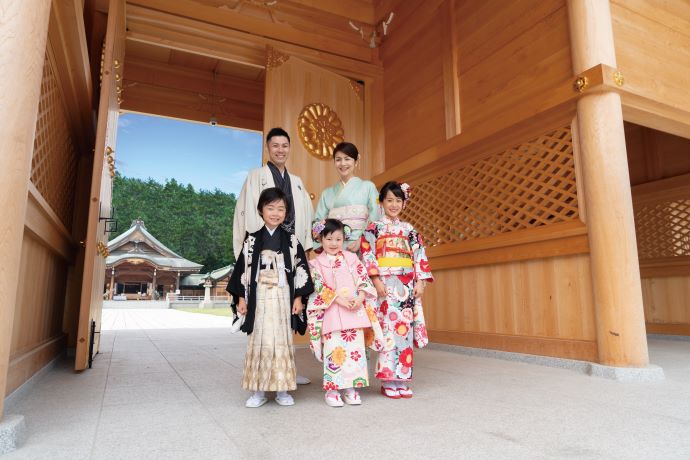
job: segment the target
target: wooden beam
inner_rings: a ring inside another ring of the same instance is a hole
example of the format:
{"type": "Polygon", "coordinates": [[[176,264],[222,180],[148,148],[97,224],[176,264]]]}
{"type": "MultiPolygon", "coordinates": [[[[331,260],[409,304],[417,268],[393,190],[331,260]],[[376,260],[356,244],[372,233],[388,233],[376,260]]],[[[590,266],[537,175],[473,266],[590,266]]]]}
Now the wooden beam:
{"type": "Polygon", "coordinates": [[[661,102],[638,95],[631,92],[623,91],[621,95],[624,119],[629,122],[686,138],[690,139],[690,110],[685,110],[675,107],[670,106],[661,102]]]}
{"type": "Polygon", "coordinates": [[[686,199],[690,198],[690,173],[682,175],[641,184],[632,187],[632,195],[634,204],[639,205],[645,203],[650,203],[675,200],[686,199]]]}
{"type": "Polygon", "coordinates": [[[316,9],[325,12],[341,16],[347,20],[351,20],[370,25],[374,24],[375,20],[375,9],[372,2],[364,0],[290,0],[288,2],[316,9]]]}
{"type": "Polygon", "coordinates": [[[91,110],[91,104],[93,91],[91,71],[86,40],[83,5],[83,0],[54,1],[52,6],[49,24],[49,47],[55,63],[60,82],[67,114],[70,119],[73,132],[82,155],[87,155],[92,147],[95,135],[91,110]]]}
{"type": "Polygon", "coordinates": [[[30,181],[25,222],[25,228],[47,247],[57,254],[69,263],[73,263],[76,251],[76,246],[70,233],[64,226],[59,218],[52,210],[35,186],[30,181]]]}
{"type": "Polygon", "coordinates": [[[205,27],[204,23],[218,26],[239,31],[289,44],[296,45],[331,54],[348,57],[364,62],[371,63],[373,54],[371,49],[364,42],[360,45],[354,45],[340,40],[329,38],[315,32],[300,31],[287,24],[276,23],[241,14],[231,10],[208,6],[189,0],[177,0],[173,2],[166,0],[129,0],[128,6],[141,6],[164,13],[170,13],[180,17],[189,18],[199,21],[201,29],[205,27]]]}
{"type": "Polygon", "coordinates": [[[265,49],[268,44],[284,53],[292,55],[355,79],[363,80],[383,76],[383,70],[380,65],[368,63],[345,57],[286,43],[269,38],[210,24],[205,24],[197,20],[154,11],[148,9],[129,5],[128,10],[128,26],[127,39],[206,56],[263,68],[266,60],[265,49]]]}
{"type": "Polygon", "coordinates": [[[651,259],[646,259],[640,260],[640,268],[641,278],[657,278],[683,276],[690,276],[690,256],[678,256],[676,257],[667,257],[651,259]]]}
{"type": "Polygon", "coordinates": [[[646,329],[647,333],[652,334],[675,335],[690,336],[690,324],[684,323],[654,323],[646,322],[646,329]]]}
{"type": "Polygon", "coordinates": [[[441,8],[443,9],[443,21],[442,25],[443,45],[442,51],[443,59],[443,71],[444,91],[446,132],[446,138],[451,138],[461,132],[460,99],[460,86],[457,69],[458,69],[458,55],[455,25],[455,0],[445,0],[441,8]]]}
{"type": "Polygon", "coordinates": [[[428,330],[430,342],[464,346],[475,348],[482,348],[544,356],[550,356],[587,361],[597,361],[597,343],[593,341],[526,336],[460,331],[438,330],[428,330]]]}

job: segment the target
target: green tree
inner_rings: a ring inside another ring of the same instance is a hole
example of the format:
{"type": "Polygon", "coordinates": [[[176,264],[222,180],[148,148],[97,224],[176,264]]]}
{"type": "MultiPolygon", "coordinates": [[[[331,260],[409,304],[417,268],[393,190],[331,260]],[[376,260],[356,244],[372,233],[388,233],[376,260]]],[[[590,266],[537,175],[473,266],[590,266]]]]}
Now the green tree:
{"type": "Polygon", "coordinates": [[[175,179],[168,179],[164,185],[150,178],[146,180],[124,177],[117,173],[114,179],[113,190],[113,204],[118,222],[118,231],[110,235],[110,240],[126,231],[134,219],[143,219],[148,231],[173,251],[190,260],[203,265],[203,271],[210,271],[234,263],[234,257],[232,249],[232,223],[236,201],[236,196],[218,190],[210,191],[202,190],[196,191],[192,185],[179,184],[175,179]]]}

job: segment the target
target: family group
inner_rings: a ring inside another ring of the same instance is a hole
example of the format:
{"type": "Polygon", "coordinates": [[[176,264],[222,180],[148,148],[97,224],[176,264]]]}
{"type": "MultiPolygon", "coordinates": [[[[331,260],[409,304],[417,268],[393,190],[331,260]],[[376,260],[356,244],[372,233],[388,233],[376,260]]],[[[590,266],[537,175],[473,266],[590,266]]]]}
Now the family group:
{"type": "Polygon", "coordinates": [[[250,171],[236,204],[233,228],[236,263],[228,286],[240,331],[249,334],[241,387],[252,392],[246,407],[259,407],[267,402],[266,392],[276,392],[275,401],[281,405],[294,405],[292,392],[298,383],[310,383],[296,372],[292,333],[308,334],[311,349],[316,359],[323,363],[323,386],[326,404],[332,407],[362,404],[358,389],[369,386],[368,349],[378,352],[374,376],[381,381],[381,393],[391,399],[412,398],[413,348],[428,344],[421,299],[427,283],[433,280],[421,237],[412,226],[399,218],[410,199],[410,186],[393,181],[377,190],[373,183],[354,176],[360,155],[355,145],[343,141],[333,149],[333,161],[340,178],[339,182],[323,191],[315,213],[300,177],[288,172],[286,166],[290,150],[290,137],[282,128],[273,128],[266,136],[269,160],[264,167],[250,171]]]}

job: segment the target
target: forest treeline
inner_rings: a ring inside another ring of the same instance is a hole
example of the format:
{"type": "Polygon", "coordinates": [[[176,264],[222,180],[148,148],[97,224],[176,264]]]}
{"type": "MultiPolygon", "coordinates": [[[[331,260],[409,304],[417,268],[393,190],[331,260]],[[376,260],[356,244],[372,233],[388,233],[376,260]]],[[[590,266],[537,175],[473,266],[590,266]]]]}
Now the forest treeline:
{"type": "Polygon", "coordinates": [[[174,179],[168,179],[164,185],[152,179],[145,180],[124,177],[117,173],[114,180],[113,193],[113,203],[118,223],[118,231],[110,235],[111,240],[128,229],[133,221],[138,218],[143,220],[148,231],[171,250],[191,261],[204,265],[202,272],[208,272],[235,262],[232,248],[232,222],[236,201],[235,196],[216,189],[215,191],[195,190],[193,186],[179,183],[174,179]]]}

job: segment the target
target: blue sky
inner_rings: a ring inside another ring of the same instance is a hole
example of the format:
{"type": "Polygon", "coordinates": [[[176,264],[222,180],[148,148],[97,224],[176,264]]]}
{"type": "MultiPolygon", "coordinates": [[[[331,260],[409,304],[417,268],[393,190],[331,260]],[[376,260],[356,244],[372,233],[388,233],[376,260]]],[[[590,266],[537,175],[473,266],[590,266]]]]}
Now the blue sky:
{"type": "Polygon", "coordinates": [[[225,192],[238,195],[249,170],[260,166],[263,143],[261,132],[242,130],[130,113],[126,113],[119,116],[116,155],[116,167],[123,176],[144,179],[152,178],[157,181],[163,183],[168,179],[174,178],[179,182],[193,185],[195,189],[213,190],[217,188],[225,192]]]}

